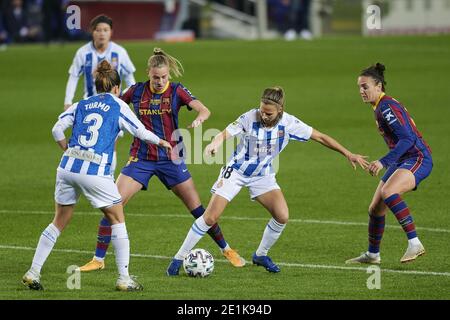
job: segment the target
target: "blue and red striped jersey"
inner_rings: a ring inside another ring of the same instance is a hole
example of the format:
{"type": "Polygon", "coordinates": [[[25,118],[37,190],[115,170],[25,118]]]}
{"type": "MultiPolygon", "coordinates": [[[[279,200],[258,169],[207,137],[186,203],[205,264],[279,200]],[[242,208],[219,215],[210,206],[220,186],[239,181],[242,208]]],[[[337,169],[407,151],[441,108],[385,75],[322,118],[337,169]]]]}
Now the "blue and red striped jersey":
{"type": "Polygon", "coordinates": [[[396,99],[383,94],[378,102],[374,107],[374,113],[378,128],[380,133],[383,137],[389,149],[389,153],[379,160],[385,168],[393,164],[400,162],[408,158],[417,157],[431,156],[431,150],[418,130],[413,120],[410,116],[406,108],[401,105],[396,99]]]}
{"type": "MultiPolygon", "coordinates": [[[[182,142],[182,137],[178,133],[173,131],[178,130],[178,114],[181,107],[186,105],[190,111],[192,109],[187,105],[192,101],[196,99],[181,83],[175,83],[169,82],[164,90],[160,92],[155,92],[150,86],[150,80],[144,83],[140,82],[130,87],[127,91],[122,94],[121,99],[127,103],[132,103],[135,113],[147,129],[155,133],[158,137],[171,143],[172,147],[176,150],[176,145],[182,142]]],[[[130,148],[130,156],[137,159],[154,161],[167,160],[175,160],[183,157],[182,151],[169,153],[163,148],[159,148],[153,144],[148,144],[135,137],[130,148]]]]}

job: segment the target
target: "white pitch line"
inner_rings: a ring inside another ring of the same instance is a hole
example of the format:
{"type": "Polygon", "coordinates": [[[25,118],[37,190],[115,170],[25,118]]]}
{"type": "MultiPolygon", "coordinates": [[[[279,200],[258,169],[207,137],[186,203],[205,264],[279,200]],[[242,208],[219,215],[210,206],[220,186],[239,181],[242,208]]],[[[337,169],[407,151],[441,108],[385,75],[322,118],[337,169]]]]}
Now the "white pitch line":
{"type": "MultiPolygon", "coordinates": [[[[298,219],[290,219],[289,222],[292,223],[321,224],[356,226],[363,226],[367,227],[367,223],[365,222],[339,221],[333,220],[298,219]]],[[[189,213],[183,214],[154,214],[132,213],[125,212],[125,216],[130,216],[150,218],[158,217],[159,218],[187,218],[192,219],[192,217],[189,213]]],[[[18,210],[17,210],[0,210],[0,214],[5,213],[10,213],[15,214],[20,213],[27,214],[50,215],[54,215],[53,211],[18,210]]],[[[268,218],[251,217],[229,216],[226,215],[221,217],[221,220],[233,220],[256,221],[267,221],[268,218]]],[[[416,227],[417,230],[420,230],[441,233],[450,233],[448,229],[424,227],[416,227]]],[[[101,212],[93,211],[88,212],[84,211],[75,211],[74,215],[89,215],[101,217],[101,212]]],[[[386,228],[401,229],[401,226],[393,225],[386,225],[386,228]]]]}
{"type": "MultiPolygon", "coordinates": [[[[279,266],[293,267],[315,269],[328,269],[332,270],[355,271],[362,271],[367,272],[367,267],[348,267],[329,265],[307,264],[295,263],[291,263],[277,262],[279,266]]],[[[436,272],[428,271],[408,270],[404,270],[384,269],[380,268],[381,271],[387,273],[395,273],[409,275],[437,276],[450,277],[450,272],[436,272]]],[[[130,254],[130,256],[135,257],[141,258],[160,259],[169,260],[173,258],[171,257],[158,255],[138,254],[130,254]]],[[[0,245],[0,249],[11,250],[18,250],[35,251],[35,248],[29,247],[18,246],[0,245]]],[[[87,251],[71,249],[54,249],[51,251],[66,253],[91,254],[93,253],[91,251],[87,251]]],[[[229,262],[224,259],[215,259],[216,262],[227,263],[229,262]]],[[[111,255],[112,253],[107,252],[108,255],[111,255]]]]}

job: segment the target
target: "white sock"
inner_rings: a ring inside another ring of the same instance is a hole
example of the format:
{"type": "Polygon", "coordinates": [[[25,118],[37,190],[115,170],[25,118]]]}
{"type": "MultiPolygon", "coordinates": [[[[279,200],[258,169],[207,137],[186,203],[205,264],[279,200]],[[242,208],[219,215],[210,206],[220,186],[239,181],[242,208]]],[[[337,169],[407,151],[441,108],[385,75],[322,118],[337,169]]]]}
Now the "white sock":
{"type": "Polygon", "coordinates": [[[111,242],[114,248],[117,268],[120,275],[123,276],[129,276],[129,272],[128,268],[130,257],[130,244],[125,223],[118,223],[111,226],[112,230],[111,237],[111,242]]]}
{"type": "Polygon", "coordinates": [[[204,216],[199,216],[193,224],[186,237],[181,247],[175,256],[175,259],[182,260],[194,247],[211,227],[207,225],[203,217],[204,216]]]}
{"type": "Polygon", "coordinates": [[[367,251],[367,255],[371,258],[376,258],[380,256],[380,255],[379,251],[378,253],[374,253],[367,251]]]}
{"type": "Polygon", "coordinates": [[[52,223],[47,226],[47,227],[42,233],[39,240],[32,263],[31,269],[33,269],[36,273],[40,274],[42,267],[52,250],[60,234],[59,229],[52,223]]]}
{"type": "Polygon", "coordinates": [[[415,246],[421,244],[421,243],[418,237],[416,237],[408,240],[408,244],[409,246],[413,245],[415,246]]]}
{"type": "Polygon", "coordinates": [[[287,224],[282,224],[278,222],[273,218],[271,218],[264,231],[262,239],[260,244],[256,252],[257,257],[258,256],[267,256],[269,249],[273,246],[280,236],[286,225],[287,224]]]}

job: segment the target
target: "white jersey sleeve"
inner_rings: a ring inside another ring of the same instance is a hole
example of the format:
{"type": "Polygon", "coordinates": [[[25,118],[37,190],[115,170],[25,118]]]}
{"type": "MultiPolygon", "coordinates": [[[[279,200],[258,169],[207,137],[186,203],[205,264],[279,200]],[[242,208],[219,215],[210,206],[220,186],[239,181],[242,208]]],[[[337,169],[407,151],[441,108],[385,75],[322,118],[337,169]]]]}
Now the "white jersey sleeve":
{"type": "Polygon", "coordinates": [[[128,87],[134,84],[135,84],[134,71],[135,73],[136,69],[129,56],[126,50],[124,48],[123,50],[123,54],[120,68],[125,81],[128,87]]]}
{"type": "Polygon", "coordinates": [[[311,138],[313,128],[310,126],[306,124],[294,116],[290,115],[289,116],[288,121],[287,128],[286,128],[289,135],[289,139],[291,140],[302,141],[307,141],[311,138]]]}
{"type": "Polygon", "coordinates": [[[255,112],[252,110],[240,116],[237,120],[230,124],[226,127],[226,131],[232,136],[235,136],[249,131],[249,126],[251,122],[250,119],[251,115],[255,112]]]}
{"type": "Polygon", "coordinates": [[[58,121],[55,124],[52,129],[52,134],[56,142],[60,141],[65,139],[64,131],[66,130],[73,125],[75,114],[78,104],[79,103],[75,103],[65,111],[58,117],[58,121]]]}
{"type": "Polygon", "coordinates": [[[79,78],[83,74],[84,70],[83,52],[83,48],[77,49],[77,51],[73,60],[72,64],[69,69],[69,78],[66,86],[66,90],[64,104],[71,104],[75,93],[79,78]]]}
{"type": "Polygon", "coordinates": [[[69,78],[66,86],[66,90],[64,104],[72,104],[73,98],[74,97],[78,82],[79,78],[78,76],[75,76],[71,74],[70,73],[69,78]]]}
{"type": "Polygon", "coordinates": [[[78,49],[73,60],[72,64],[69,69],[69,74],[74,76],[79,77],[83,74],[84,70],[83,51],[83,47],[79,49],[78,49]]]}
{"type": "Polygon", "coordinates": [[[119,126],[121,130],[125,130],[134,136],[140,139],[149,143],[156,144],[160,143],[160,138],[149,130],[147,130],[141,122],[131,110],[127,104],[121,100],[117,99],[120,103],[120,107],[119,126]]]}

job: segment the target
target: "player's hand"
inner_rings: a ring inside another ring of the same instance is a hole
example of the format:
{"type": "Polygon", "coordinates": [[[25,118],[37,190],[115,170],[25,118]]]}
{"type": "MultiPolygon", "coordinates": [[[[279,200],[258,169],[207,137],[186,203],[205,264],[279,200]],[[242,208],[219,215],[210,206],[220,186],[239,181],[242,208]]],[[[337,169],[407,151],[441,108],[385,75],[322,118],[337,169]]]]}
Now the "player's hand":
{"type": "Polygon", "coordinates": [[[365,170],[369,167],[370,163],[366,160],[368,157],[369,156],[364,156],[357,154],[350,153],[347,157],[353,168],[356,170],[356,164],[358,164],[361,168],[365,170]]]}
{"type": "Polygon", "coordinates": [[[167,140],[160,139],[159,143],[158,144],[159,146],[164,148],[168,150],[168,151],[172,151],[172,147],[169,142],[165,141],[167,140]]]}
{"type": "Polygon", "coordinates": [[[216,154],[218,149],[218,147],[213,143],[209,143],[211,144],[207,145],[204,152],[206,156],[212,156],[216,154]]]}
{"type": "Polygon", "coordinates": [[[371,162],[368,168],[369,173],[373,176],[378,176],[379,172],[383,169],[383,166],[379,160],[376,160],[371,162]]]}
{"type": "Polygon", "coordinates": [[[64,111],[65,111],[73,104],[64,104],[64,111]]]}
{"type": "Polygon", "coordinates": [[[195,128],[199,126],[203,123],[204,120],[202,119],[196,119],[191,123],[192,124],[187,127],[190,128],[195,128]]]}

